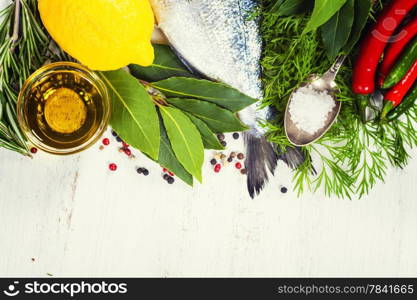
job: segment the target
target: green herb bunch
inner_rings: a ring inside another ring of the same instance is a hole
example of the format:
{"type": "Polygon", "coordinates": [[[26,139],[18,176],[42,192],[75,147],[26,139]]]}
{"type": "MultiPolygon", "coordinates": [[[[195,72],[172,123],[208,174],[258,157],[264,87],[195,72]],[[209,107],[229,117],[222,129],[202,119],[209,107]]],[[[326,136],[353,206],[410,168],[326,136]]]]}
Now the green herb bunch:
{"type": "Polygon", "coordinates": [[[204,149],[224,150],[215,133],[243,131],[248,128],[237,118],[237,112],[257,101],[224,84],[195,78],[179,60],[168,46],[154,45],[156,54],[154,63],[149,67],[143,67],[136,65],[128,66],[133,76],[124,70],[99,73],[109,90],[112,100],[112,112],[111,125],[124,141],[138,149],[150,158],[174,173],[187,184],[192,185],[194,178],[202,182],[202,167],[204,160],[204,149]]]}
{"type": "Polygon", "coordinates": [[[5,7],[0,13],[0,146],[25,155],[29,155],[28,150],[27,142],[20,129],[17,123],[17,118],[16,105],[19,91],[30,74],[40,67],[47,61],[57,61],[69,58],[61,51],[58,47],[54,53],[48,49],[52,42],[50,37],[46,32],[42,24],[37,7],[37,0],[14,0],[11,4],[5,7]]]}
{"type": "MultiPolygon", "coordinates": [[[[318,142],[303,148],[307,158],[305,162],[296,172],[294,176],[295,188],[299,194],[306,190],[315,191],[323,189],[327,196],[333,195],[350,198],[354,195],[363,196],[379,181],[384,181],[389,166],[402,168],[407,165],[409,157],[408,152],[410,148],[417,146],[417,137],[415,125],[417,121],[417,107],[413,107],[400,119],[387,124],[373,123],[363,124],[357,111],[355,96],[351,90],[352,63],[356,55],[351,54],[345,64],[337,78],[337,82],[341,90],[339,100],[343,102],[342,109],[337,121],[328,133],[321,138],[318,142]]],[[[276,13],[271,13],[271,6],[267,6],[263,11],[262,32],[265,44],[264,56],[262,62],[266,95],[264,102],[277,108],[278,113],[275,121],[269,123],[269,139],[281,147],[289,146],[283,127],[283,118],[288,99],[292,91],[312,73],[320,74],[326,71],[331,65],[333,61],[329,60],[326,46],[323,42],[320,31],[314,30],[306,33],[305,29],[310,20],[309,13],[289,16],[283,16],[276,13]]]]}

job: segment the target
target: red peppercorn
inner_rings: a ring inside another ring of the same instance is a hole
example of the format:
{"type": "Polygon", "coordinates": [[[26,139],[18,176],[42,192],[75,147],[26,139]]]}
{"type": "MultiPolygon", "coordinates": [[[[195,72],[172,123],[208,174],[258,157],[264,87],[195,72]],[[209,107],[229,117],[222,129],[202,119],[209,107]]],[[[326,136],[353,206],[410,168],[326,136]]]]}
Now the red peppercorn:
{"type": "Polygon", "coordinates": [[[217,164],[214,168],[214,172],[219,173],[221,169],[221,164],[217,164]]]}
{"type": "Polygon", "coordinates": [[[172,177],[176,175],[172,172],[168,171],[168,174],[172,177]]]}
{"type": "Polygon", "coordinates": [[[30,151],[32,154],[36,154],[38,150],[37,148],[33,147],[30,149],[30,151]]]}
{"type": "Polygon", "coordinates": [[[110,165],[109,163],[109,170],[114,171],[118,170],[117,169],[117,165],[115,163],[111,163],[110,165]]]}
{"type": "Polygon", "coordinates": [[[127,148],[130,146],[128,144],[123,141],[122,140],[122,144],[123,148],[127,148]]]}
{"type": "Polygon", "coordinates": [[[235,166],[237,169],[241,169],[242,168],[242,164],[239,162],[238,161],[235,165],[235,166]]]}
{"type": "Polygon", "coordinates": [[[131,156],[132,153],[130,149],[126,148],[125,147],[124,152],[127,156],[131,156]]]}
{"type": "Polygon", "coordinates": [[[104,138],[102,141],[103,145],[108,146],[110,144],[110,140],[108,138],[104,138]]]}
{"type": "Polygon", "coordinates": [[[165,168],[163,168],[163,173],[167,173],[169,171],[165,168]]]}

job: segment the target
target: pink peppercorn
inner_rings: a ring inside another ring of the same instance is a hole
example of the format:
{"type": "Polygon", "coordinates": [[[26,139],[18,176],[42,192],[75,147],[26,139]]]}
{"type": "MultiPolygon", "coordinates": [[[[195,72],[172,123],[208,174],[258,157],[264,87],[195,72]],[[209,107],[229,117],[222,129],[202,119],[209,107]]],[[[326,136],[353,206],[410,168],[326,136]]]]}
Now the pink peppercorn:
{"type": "Polygon", "coordinates": [[[214,168],[214,172],[219,173],[221,169],[221,164],[216,164],[214,168]]]}

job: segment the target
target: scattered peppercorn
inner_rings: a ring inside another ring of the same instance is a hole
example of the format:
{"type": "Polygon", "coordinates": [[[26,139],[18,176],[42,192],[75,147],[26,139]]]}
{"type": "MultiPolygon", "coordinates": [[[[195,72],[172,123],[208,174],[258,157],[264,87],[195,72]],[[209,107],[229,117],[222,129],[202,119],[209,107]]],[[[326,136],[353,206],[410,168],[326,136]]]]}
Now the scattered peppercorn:
{"type": "Polygon", "coordinates": [[[30,150],[30,151],[32,154],[36,154],[38,151],[38,149],[34,147],[33,146],[30,150]]]}
{"type": "Polygon", "coordinates": [[[231,158],[235,158],[236,156],[236,152],[231,152],[230,155],[231,158]]]}
{"type": "Polygon", "coordinates": [[[115,131],[112,131],[112,135],[115,137],[119,136],[118,135],[115,131]]]}
{"type": "Polygon", "coordinates": [[[143,171],[143,175],[146,176],[150,175],[149,174],[149,170],[145,169],[143,171]]]}
{"type": "Polygon", "coordinates": [[[237,169],[241,169],[242,168],[242,164],[239,162],[238,161],[235,165],[235,166],[237,169]]]}
{"type": "Polygon", "coordinates": [[[123,148],[119,148],[119,150],[117,150],[121,153],[124,153],[125,149],[123,148]]]}
{"type": "Polygon", "coordinates": [[[226,136],[222,133],[218,133],[220,134],[217,134],[217,137],[219,141],[224,141],[225,137],[226,136]]]}
{"type": "Polygon", "coordinates": [[[167,180],[171,177],[167,174],[164,174],[163,179],[165,180],[167,180]]]}
{"type": "Polygon", "coordinates": [[[131,156],[132,153],[130,149],[126,148],[125,147],[124,152],[127,156],[131,156]]]}
{"type": "Polygon", "coordinates": [[[108,146],[110,144],[110,140],[108,138],[104,138],[102,141],[103,145],[108,146]]]}
{"type": "Polygon", "coordinates": [[[114,163],[110,163],[109,166],[110,171],[116,171],[117,169],[117,165],[114,163]]]}
{"type": "Polygon", "coordinates": [[[226,155],[222,153],[220,156],[220,160],[221,158],[222,160],[226,158],[226,155]]]}
{"type": "Polygon", "coordinates": [[[233,133],[233,137],[235,140],[239,139],[240,136],[239,133],[235,132],[237,133],[233,133]]]}
{"type": "Polygon", "coordinates": [[[226,160],[230,163],[233,162],[233,158],[231,157],[230,157],[226,160]]]}
{"type": "Polygon", "coordinates": [[[212,164],[210,165],[214,165],[213,166],[217,164],[217,160],[213,158],[210,162],[212,164]]]}
{"type": "Polygon", "coordinates": [[[137,170],[136,170],[138,174],[142,174],[144,170],[144,168],[137,168],[137,170]]]}
{"type": "Polygon", "coordinates": [[[172,172],[168,171],[168,174],[172,177],[174,177],[176,175],[172,172]]]}
{"type": "Polygon", "coordinates": [[[246,169],[242,169],[241,172],[242,175],[246,175],[247,174],[247,170],[246,169]]]}
{"type": "Polygon", "coordinates": [[[163,173],[167,173],[169,171],[165,168],[163,168],[163,173]]]}
{"type": "Polygon", "coordinates": [[[226,141],[222,141],[220,142],[223,147],[226,147],[227,146],[227,142],[226,141]]]}
{"type": "Polygon", "coordinates": [[[128,148],[130,146],[128,144],[123,141],[122,140],[122,145],[124,148],[128,148]]]}
{"type": "Polygon", "coordinates": [[[173,184],[175,181],[176,180],[172,177],[169,177],[167,180],[167,181],[169,184],[173,184]]]}
{"type": "Polygon", "coordinates": [[[104,150],[104,146],[102,145],[100,145],[99,148],[99,150],[104,150]]]}
{"type": "Polygon", "coordinates": [[[122,141],[123,143],[122,137],[121,139],[118,135],[116,138],[117,142],[121,143],[122,141]]]}
{"type": "Polygon", "coordinates": [[[245,156],[244,155],[243,153],[239,153],[237,156],[237,157],[239,160],[243,160],[245,156]]]}
{"type": "Polygon", "coordinates": [[[214,172],[219,173],[221,169],[221,164],[217,164],[214,168],[214,172]]]}
{"type": "Polygon", "coordinates": [[[287,194],[288,190],[286,187],[282,186],[280,190],[281,192],[285,194],[286,192],[287,194]]]}

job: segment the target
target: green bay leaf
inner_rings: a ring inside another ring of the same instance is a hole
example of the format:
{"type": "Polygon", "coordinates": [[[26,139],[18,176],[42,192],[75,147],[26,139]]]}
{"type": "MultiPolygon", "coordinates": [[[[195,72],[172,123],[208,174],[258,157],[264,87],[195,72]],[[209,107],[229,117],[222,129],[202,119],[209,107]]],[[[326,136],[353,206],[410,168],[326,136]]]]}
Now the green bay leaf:
{"type": "Polygon", "coordinates": [[[149,82],[153,82],[158,81],[172,77],[195,77],[182,63],[177,56],[171,49],[169,46],[163,45],[154,44],[155,55],[155,59],[152,65],[148,67],[145,67],[133,64],[129,65],[129,69],[132,75],[139,79],[144,80],[149,82]]]}
{"type": "Polygon", "coordinates": [[[323,42],[325,46],[327,54],[332,62],[333,61],[345,45],[350,35],[354,19],[355,7],[355,0],[348,0],[345,4],[330,20],[321,27],[321,31],[323,42]]]}
{"type": "Polygon", "coordinates": [[[340,10],[347,0],[315,0],[314,10],[310,19],[305,28],[303,33],[307,33],[315,30],[319,27],[327,22],[336,12],[340,10]]]}
{"type": "Polygon", "coordinates": [[[304,13],[312,8],[314,3],[314,0],[286,0],[285,2],[280,5],[276,12],[278,16],[290,16],[304,13]]]}
{"type": "Polygon", "coordinates": [[[197,128],[199,131],[201,135],[205,149],[222,150],[224,150],[224,148],[220,143],[218,139],[205,122],[196,117],[189,113],[186,113],[187,115],[197,128]]]}
{"type": "Polygon", "coordinates": [[[181,164],[176,157],[174,153],[163,123],[160,124],[161,132],[161,141],[158,162],[159,164],[175,174],[179,178],[184,181],[187,185],[193,186],[193,178],[191,174],[185,170],[181,164]]]}
{"type": "Polygon", "coordinates": [[[174,77],[172,78],[152,83],[151,85],[165,94],[168,98],[172,98],[176,97],[181,98],[192,98],[204,100],[214,103],[233,112],[237,112],[250,105],[256,102],[257,100],[250,97],[227,85],[206,80],[202,80],[190,78],[174,77]]]}
{"type": "Polygon", "coordinates": [[[112,114],[110,123],[113,128],[125,142],[129,144],[148,155],[153,159],[158,159],[159,148],[160,144],[160,134],[159,121],[156,109],[151,98],[143,86],[132,76],[123,70],[100,72],[100,76],[107,86],[112,102],[112,114]]]}
{"type": "Polygon", "coordinates": [[[244,131],[248,129],[237,117],[235,114],[212,103],[195,99],[177,98],[168,98],[166,101],[170,104],[182,110],[187,112],[204,121],[208,125],[210,129],[217,133],[230,132],[244,131]]]}
{"type": "Polygon", "coordinates": [[[202,182],[202,167],[204,160],[204,148],[201,136],[196,127],[185,114],[176,108],[160,106],[160,110],[163,121],[165,127],[173,150],[177,159],[189,173],[195,177],[198,181],[202,182]]]}

